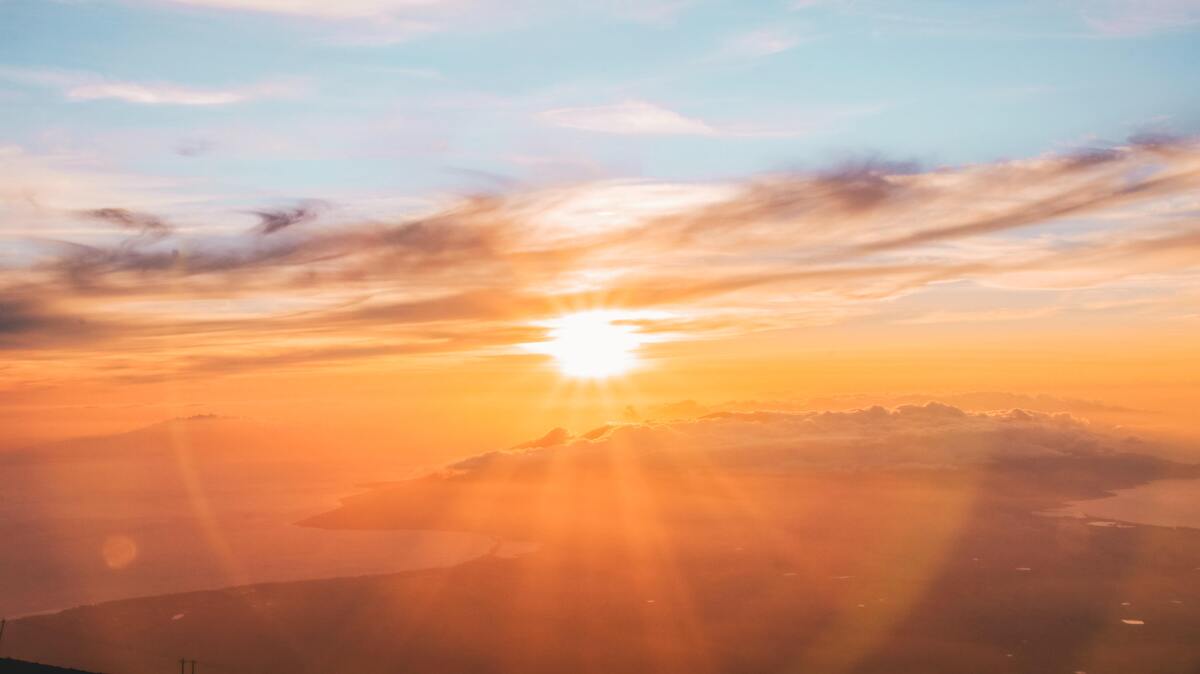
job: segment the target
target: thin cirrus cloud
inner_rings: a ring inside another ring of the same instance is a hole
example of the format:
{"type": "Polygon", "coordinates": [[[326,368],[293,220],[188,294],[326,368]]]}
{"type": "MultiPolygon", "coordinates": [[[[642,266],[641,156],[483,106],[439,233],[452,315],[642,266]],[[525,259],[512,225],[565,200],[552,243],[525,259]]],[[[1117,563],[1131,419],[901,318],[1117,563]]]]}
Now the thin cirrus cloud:
{"type": "Polygon", "coordinates": [[[1045,317],[1051,315],[1056,311],[1056,307],[1039,307],[1031,309],[993,309],[950,311],[943,310],[930,312],[909,318],[899,319],[893,322],[899,324],[917,325],[949,323],[965,323],[1019,321],[1045,317]]]}
{"type": "Polygon", "coordinates": [[[151,85],[123,82],[83,85],[69,88],[65,93],[66,97],[72,100],[85,100],[114,99],[132,103],[152,105],[181,105],[200,106],[223,105],[241,102],[247,99],[247,95],[243,92],[215,90],[205,90],[167,85],[151,85]]]}
{"type": "Polygon", "coordinates": [[[441,6],[465,4],[465,3],[440,0],[341,0],[337,2],[330,2],[326,0],[157,0],[163,4],[188,5],[215,9],[258,12],[276,14],[310,16],[336,19],[363,18],[381,16],[412,10],[437,8],[441,6]]]}
{"type": "Polygon", "coordinates": [[[0,174],[5,177],[0,183],[0,235],[19,235],[30,232],[47,233],[49,225],[39,213],[107,208],[106,204],[121,203],[137,204],[140,209],[166,209],[178,199],[179,182],[170,178],[105,170],[97,164],[94,157],[58,154],[47,156],[31,153],[18,146],[0,145],[0,174]]]}
{"type": "Polygon", "coordinates": [[[1081,4],[1081,9],[1084,22],[1099,34],[1116,37],[1132,37],[1164,32],[1193,29],[1200,25],[1200,0],[1103,0],[1081,4]]]}
{"type": "Polygon", "coordinates": [[[1047,37],[1128,38],[1194,30],[1200,27],[1200,3],[1196,0],[1070,0],[1061,3],[1029,2],[997,3],[991,19],[981,22],[979,16],[962,13],[956,10],[975,7],[963,2],[961,8],[948,3],[943,9],[952,8],[953,12],[937,11],[937,7],[901,6],[897,3],[868,0],[849,2],[834,0],[793,0],[791,7],[795,10],[807,10],[820,7],[877,22],[892,31],[898,30],[927,35],[987,35],[995,37],[1047,37]],[[1027,26],[1013,26],[1008,19],[1014,10],[1039,17],[1047,27],[1066,18],[1070,26],[1059,29],[1030,31],[1027,26]],[[1076,28],[1081,24],[1086,30],[1081,32],[1076,28]]]}
{"type": "MultiPolygon", "coordinates": [[[[721,184],[593,183],[460,199],[389,220],[331,222],[337,210],[318,201],[206,216],[206,227],[181,227],[168,207],[135,203],[96,203],[78,195],[68,202],[42,200],[41,224],[64,223],[53,240],[9,236],[15,253],[0,260],[0,346],[10,358],[9,375],[44,376],[37,366],[50,357],[104,374],[129,370],[120,364],[139,360],[138,378],[213,375],[272,365],[294,367],[406,355],[519,353],[519,346],[542,338],[538,323],[574,308],[604,306],[645,313],[639,327],[663,338],[697,339],[897,315],[892,301],[952,284],[982,284],[1010,292],[1088,289],[1094,301],[1106,290],[1137,282],[1149,304],[1138,304],[1139,317],[1169,320],[1200,269],[1200,228],[1188,197],[1200,186],[1200,144],[1154,140],[1084,153],[926,170],[870,162],[810,173],[762,176],[721,184]]],[[[969,307],[941,306],[911,322],[1044,321],[1090,308],[1058,302],[985,315],[969,307]]],[[[50,186],[63,184],[43,161],[40,176],[50,186]]],[[[21,227],[0,209],[0,233],[21,227]]],[[[22,201],[39,186],[28,185],[8,198],[22,201]]]]}
{"type": "MultiPolygon", "coordinates": [[[[475,22],[482,17],[525,15],[555,9],[554,3],[499,2],[492,0],[344,0],[337,2],[326,0],[150,0],[164,5],[187,6],[220,10],[307,17],[332,21],[383,20],[438,20],[439,27],[447,27],[451,23],[466,21],[475,22]]],[[[694,0],[588,0],[577,4],[584,8],[599,11],[619,19],[639,23],[660,24],[672,21],[694,4],[694,0]]]]}
{"type": "Polygon", "coordinates": [[[659,24],[670,22],[676,19],[694,4],[694,0],[593,0],[593,5],[619,18],[640,23],[659,24]]]}
{"type": "MultiPolygon", "coordinates": [[[[318,41],[340,47],[371,48],[395,45],[463,29],[493,31],[499,27],[525,24],[530,17],[552,16],[562,10],[556,3],[534,2],[499,2],[495,0],[257,0],[123,0],[127,2],[150,2],[169,7],[216,12],[249,13],[301,21],[323,34],[318,41]]],[[[635,23],[664,25],[673,21],[693,4],[694,0],[589,0],[572,4],[577,10],[596,11],[618,20],[635,23]]]]}
{"type": "Polygon", "coordinates": [[[646,101],[628,100],[617,104],[586,107],[571,107],[551,109],[540,113],[539,117],[544,121],[557,126],[593,132],[628,135],[715,135],[718,131],[704,121],[689,117],[646,101]]]}
{"type": "Polygon", "coordinates": [[[718,57],[754,59],[768,57],[791,50],[803,42],[803,38],[788,30],[780,28],[764,28],[732,36],[726,41],[718,53],[718,57]]]}
{"type": "Polygon", "coordinates": [[[140,82],[117,80],[93,73],[52,69],[0,67],[0,78],[23,85],[55,89],[70,101],[116,100],[132,104],[178,106],[220,106],[241,103],[257,99],[288,97],[299,93],[304,89],[298,81],[264,82],[247,86],[228,88],[195,87],[165,82],[140,82]]]}
{"type": "Polygon", "coordinates": [[[857,105],[816,107],[791,111],[784,123],[738,122],[714,124],[702,119],[691,117],[651,102],[636,100],[627,100],[619,103],[595,106],[555,108],[538,113],[538,118],[544,123],[564,128],[603,134],[643,136],[698,136],[736,138],[776,138],[805,136],[849,120],[877,114],[888,107],[884,102],[857,105]]]}

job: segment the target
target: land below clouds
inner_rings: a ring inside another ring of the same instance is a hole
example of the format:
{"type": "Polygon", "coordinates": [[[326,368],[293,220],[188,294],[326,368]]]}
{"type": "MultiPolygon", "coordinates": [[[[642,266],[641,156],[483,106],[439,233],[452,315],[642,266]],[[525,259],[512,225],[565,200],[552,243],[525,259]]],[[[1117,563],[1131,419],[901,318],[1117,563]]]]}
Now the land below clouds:
{"type": "Polygon", "coordinates": [[[284,583],[107,603],[14,622],[5,647],[27,657],[115,672],[163,671],[165,659],[185,654],[238,671],[595,671],[1122,672],[1131,671],[1192,672],[1200,663],[1200,531],[1149,526],[1095,527],[1086,519],[1044,517],[1035,513],[1158,479],[1197,477],[1196,467],[1137,453],[1138,443],[1063,417],[1026,413],[974,414],[936,405],[839,413],[724,413],[680,422],[626,424],[575,437],[560,432],[518,450],[481,455],[422,478],[380,486],[304,523],[330,529],[469,531],[499,538],[538,541],[538,549],[516,557],[486,556],[449,568],[354,578],[284,583]]]}

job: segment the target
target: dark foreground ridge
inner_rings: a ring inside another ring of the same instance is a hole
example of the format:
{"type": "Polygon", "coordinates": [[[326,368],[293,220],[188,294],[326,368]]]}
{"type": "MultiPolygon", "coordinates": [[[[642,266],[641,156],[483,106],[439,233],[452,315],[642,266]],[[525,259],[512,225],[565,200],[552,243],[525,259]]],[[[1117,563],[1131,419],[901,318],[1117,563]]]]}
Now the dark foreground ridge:
{"type": "Polygon", "coordinates": [[[58,667],[31,662],[6,658],[0,658],[0,672],[7,674],[50,674],[57,673],[96,674],[88,671],[68,668],[58,667]]]}

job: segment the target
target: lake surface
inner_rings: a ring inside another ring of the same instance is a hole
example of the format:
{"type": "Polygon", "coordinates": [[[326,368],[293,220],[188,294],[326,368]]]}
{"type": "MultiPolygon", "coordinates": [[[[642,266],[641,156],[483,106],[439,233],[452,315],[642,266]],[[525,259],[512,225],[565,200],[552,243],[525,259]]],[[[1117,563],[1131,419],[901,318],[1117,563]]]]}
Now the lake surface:
{"type": "Polygon", "coordinates": [[[337,531],[299,527],[293,523],[337,506],[339,497],[362,491],[355,483],[370,475],[329,466],[231,463],[212,463],[184,471],[165,459],[95,457],[82,460],[52,460],[0,465],[0,614],[9,618],[118,599],[263,583],[376,574],[457,564],[487,553],[497,546],[493,539],[469,533],[425,531],[337,531]]]}
{"type": "Polygon", "coordinates": [[[1200,528],[1200,479],[1172,479],[1152,482],[1132,488],[1117,490],[1110,496],[1072,502],[1063,507],[1047,512],[1048,515],[1078,517],[1110,522],[1114,527],[1118,521],[1158,526],[1200,528]]]}

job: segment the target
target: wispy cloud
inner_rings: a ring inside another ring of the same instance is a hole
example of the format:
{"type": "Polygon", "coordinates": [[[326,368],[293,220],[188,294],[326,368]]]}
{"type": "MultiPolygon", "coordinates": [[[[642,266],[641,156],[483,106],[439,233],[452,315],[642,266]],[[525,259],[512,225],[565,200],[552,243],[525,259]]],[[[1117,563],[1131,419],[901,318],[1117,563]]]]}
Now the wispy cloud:
{"type": "Polygon", "coordinates": [[[736,35],[726,40],[716,56],[724,58],[741,58],[752,59],[766,57],[789,51],[805,40],[790,30],[774,27],[768,27],[736,35]]]}
{"type": "Polygon", "coordinates": [[[195,87],[163,82],[136,82],[111,79],[94,73],[48,69],[0,67],[0,78],[21,84],[58,89],[68,100],[85,101],[108,99],[147,105],[210,106],[228,105],[257,99],[293,96],[303,89],[297,81],[266,82],[248,86],[228,88],[211,88],[195,87]]]}
{"type": "MultiPolygon", "coordinates": [[[[1200,228],[1190,196],[1200,185],[1200,145],[1162,140],[1076,154],[922,171],[911,166],[865,163],[812,173],[774,175],[720,184],[592,183],[457,200],[417,215],[365,222],[339,221],[336,207],[310,202],[248,214],[211,212],[207,228],[175,227],[174,216],[133,200],[113,206],[104,190],[75,195],[68,209],[43,206],[36,214],[41,224],[64,223],[55,238],[12,238],[31,211],[0,208],[0,229],[30,253],[6,256],[0,264],[0,292],[11,316],[0,342],[18,373],[26,356],[31,368],[52,352],[103,372],[107,363],[151,357],[138,377],[238,371],[253,367],[436,353],[514,353],[518,345],[540,340],[538,322],[572,309],[603,307],[656,310],[644,331],[698,338],[866,317],[896,317],[886,302],[958,281],[1010,288],[1103,288],[1132,279],[1152,279],[1146,297],[1173,298],[1200,274],[1200,228]],[[258,345],[254,357],[239,355],[248,341],[258,345]],[[223,313],[213,316],[211,302],[221,302],[223,313]]],[[[1054,308],[1019,302],[1020,311],[987,306],[928,305],[907,323],[928,324],[985,320],[1048,321],[1073,307],[1061,301],[1054,308]]],[[[21,204],[34,185],[0,205],[21,204]]]]}
{"type": "Polygon", "coordinates": [[[773,120],[731,121],[720,123],[688,116],[650,102],[631,100],[615,104],[585,107],[554,108],[537,114],[540,120],[555,126],[593,132],[624,135],[684,135],[735,138],[776,138],[805,136],[837,125],[842,122],[876,114],[888,107],[882,104],[811,107],[804,109],[780,111],[773,120]]]}
{"type": "Polygon", "coordinates": [[[383,16],[405,11],[464,3],[453,0],[344,0],[337,2],[330,2],[323,0],[157,0],[164,4],[187,5],[217,9],[291,15],[300,15],[339,19],[383,16]]]}
{"type": "Polygon", "coordinates": [[[240,102],[246,100],[246,94],[228,90],[205,90],[166,85],[149,85],[134,83],[116,82],[110,83],[72,86],[65,91],[65,95],[72,100],[116,99],[128,102],[155,105],[163,104],[174,105],[194,105],[198,106],[223,105],[240,102]]]}
{"type": "Polygon", "coordinates": [[[260,230],[263,235],[270,235],[296,225],[315,220],[325,207],[322,202],[310,201],[291,208],[256,211],[253,213],[260,219],[260,230]]]}
{"type": "Polygon", "coordinates": [[[817,468],[853,469],[903,466],[931,468],[961,467],[1044,458],[1063,459],[1108,456],[1124,452],[1145,452],[1154,444],[1061,414],[1054,415],[1015,409],[975,414],[937,401],[919,405],[902,405],[890,410],[879,406],[845,411],[790,412],[765,410],[719,412],[671,421],[613,424],[576,437],[563,430],[510,450],[482,453],[449,465],[447,475],[477,477],[490,474],[510,475],[519,469],[538,476],[555,472],[533,468],[553,464],[561,474],[588,475],[609,462],[595,457],[618,452],[629,461],[642,465],[648,475],[679,470],[677,466],[699,459],[705,470],[732,472],[743,470],[768,471],[774,475],[817,468]]]}
{"type": "Polygon", "coordinates": [[[328,43],[341,46],[378,47],[399,44],[439,32],[445,28],[441,23],[429,20],[381,17],[366,21],[360,21],[340,26],[324,41],[328,43]]]}
{"type": "Polygon", "coordinates": [[[954,311],[950,310],[936,311],[908,318],[897,320],[898,324],[920,325],[924,324],[994,322],[1019,321],[1045,317],[1053,314],[1058,310],[1054,307],[1040,307],[1029,309],[987,309],[954,311]]]}
{"type": "MultiPolygon", "coordinates": [[[[496,2],[492,0],[345,0],[338,2],[322,0],[148,0],[166,5],[187,6],[220,10],[307,17],[329,20],[346,21],[369,20],[425,23],[430,26],[446,27],[447,19],[469,20],[473,17],[523,14],[556,9],[553,3],[496,2]]],[[[672,21],[694,4],[696,0],[587,0],[575,5],[599,11],[620,19],[640,23],[664,23],[672,21]]]]}
{"type": "Polygon", "coordinates": [[[1193,29],[1200,26],[1200,0],[1095,0],[1081,4],[1080,9],[1086,23],[1100,34],[1117,37],[1140,36],[1163,32],[1193,29]]]}
{"type": "Polygon", "coordinates": [[[716,132],[710,125],[698,119],[687,117],[679,113],[645,101],[630,100],[615,104],[589,107],[575,107],[551,109],[540,113],[540,119],[557,126],[601,133],[639,135],[712,135],[716,132]]]}
{"type": "Polygon", "coordinates": [[[592,0],[593,4],[599,8],[619,18],[639,23],[658,24],[671,22],[676,19],[694,4],[696,0],[592,0]]]}
{"type": "Polygon", "coordinates": [[[32,231],[48,231],[45,212],[73,212],[119,205],[133,205],[145,209],[160,209],[177,202],[179,182],[170,178],[142,175],[112,170],[94,157],[79,155],[35,155],[17,146],[0,146],[0,233],[10,236],[32,231]]]}
{"type": "Polygon", "coordinates": [[[1196,0],[1070,0],[1060,3],[1030,2],[996,3],[987,6],[969,3],[921,6],[871,0],[794,0],[792,8],[798,10],[824,7],[893,32],[935,36],[984,36],[1003,39],[1046,38],[1064,38],[1075,39],[1139,37],[1163,33],[1200,29],[1200,3],[1196,0]],[[1057,23],[1061,28],[1042,28],[1033,26],[1053,26],[1057,23]]]}

